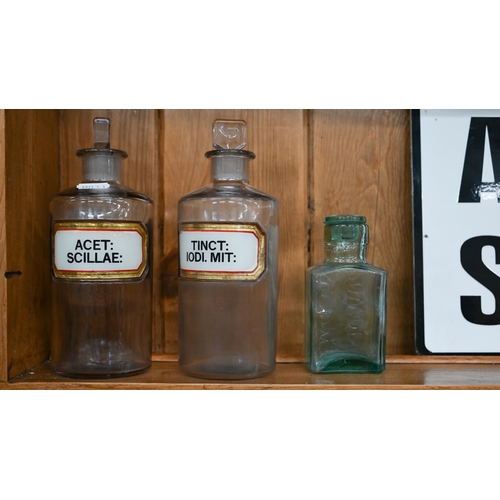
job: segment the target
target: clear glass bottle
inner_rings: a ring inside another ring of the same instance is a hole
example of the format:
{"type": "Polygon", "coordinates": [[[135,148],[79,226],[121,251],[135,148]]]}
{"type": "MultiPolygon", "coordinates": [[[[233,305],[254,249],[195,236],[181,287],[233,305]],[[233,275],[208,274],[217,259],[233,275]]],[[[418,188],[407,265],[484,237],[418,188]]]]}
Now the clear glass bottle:
{"type": "Polygon", "coordinates": [[[51,363],[53,370],[64,376],[88,378],[113,377],[139,373],[151,366],[152,320],[151,239],[152,200],[146,196],[121,185],[122,160],[128,157],[126,152],[110,148],[110,121],[106,118],[95,118],[94,123],[94,147],[77,151],[77,155],[83,159],[83,181],[75,187],[61,192],[50,201],[52,225],[53,327],[51,347],[51,363]]]}
{"type": "Polygon", "coordinates": [[[312,373],[356,372],[375,373],[382,372],[385,368],[386,324],[386,293],[387,271],[366,263],[366,247],[368,243],[368,229],[365,216],[351,215],[333,215],[324,218],[325,259],[322,264],[309,268],[306,273],[306,320],[305,351],[306,365],[312,373]]]}
{"type": "Polygon", "coordinates": [[[247,379],[265,375],[275,370],[277,314],[278,260],[278,200],[249,186],[249,161],[255,158],[254,153],[243,149],[246,145],[246,124],[242,121],[216,120],[213,125],[213,142],[215,150],[207,152],[205,156],[211,160],[211,184],[181,198],[178,205],[179,241],[179,366],[182,371],[193,376],[221,379],[247,379]]]}

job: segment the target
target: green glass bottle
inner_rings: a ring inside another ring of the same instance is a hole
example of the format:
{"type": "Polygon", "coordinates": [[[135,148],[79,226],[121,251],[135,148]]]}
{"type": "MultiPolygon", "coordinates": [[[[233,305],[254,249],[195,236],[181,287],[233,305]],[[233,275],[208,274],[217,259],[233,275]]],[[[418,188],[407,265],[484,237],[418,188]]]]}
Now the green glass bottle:
{"type": "Polygon", "coordinates": [[[337,373],[341,372],[370,373],[381,373],[385,368],[386,324],[386,299],[387,271],[366,263],[366,249],[368,242],[368,229],[365,216],[353,215],[333,215],[324,218],[324,229],[325,259],[322,264],[309,268],[306,273],[306,315],[305,358],[308,369],[314,373],[337,373]]]}

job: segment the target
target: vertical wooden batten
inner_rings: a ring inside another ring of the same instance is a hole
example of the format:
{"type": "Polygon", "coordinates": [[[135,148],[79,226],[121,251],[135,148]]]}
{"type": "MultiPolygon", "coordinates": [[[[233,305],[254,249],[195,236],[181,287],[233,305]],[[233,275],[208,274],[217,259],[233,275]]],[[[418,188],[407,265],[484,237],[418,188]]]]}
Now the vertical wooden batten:
{"type": "Polygon", "coordinates": [[[177,202],[180,197],[209,183],[210,177],[210,164],[203,154],[212,148],[211,139],[212,122],[216,119],[244,119],[248,124],[248,148],[256,153],[256,159],[250,163],[250,183],[257,188],[277,198],[280,204],[278,335],[278,356],[298,356],[302,355],[303,315],[303,274],[307,261],[307,227],[305,223],[307,216],[307,138],[306,113],[300,110],[169,110],[162,114],[162,131],[163,135],[165,226],[162,259],[163,295],[162,299],[165,321],[165,334],[160,343],[167,353],[175,353],[177,349],[177,276],[178,258],[177,235],[177,202]]]}
{"type": "Polygon", "coordinates": [[[162,309],[155,305],[160,303],[161,285],[159,268],[161,251],[160,247],[163,232],[162,177],[163,172],[160,168],[159,129],[160,125],[159,113],[155,110],[64,110],[60,110],[61,164],[61,189],[73,186],[79,183],[82,177],[82,161],[76,154],[76,150],[93,146],[93,118],[98,117],[108,117],[111,122],[110,144],[112,148],[124,150],[128,153],[128,158],[124,160],[122,172],[123,184],[152,198],[154,206],[153,239],[153,352],[159,352],[155,340],[163,329],[162,309]]]}
{"type": "Polygon", "coordinates": [[[6,266],[7,278],[7,363],[8,379],[16,376],[48,359],[51,325],[50,305],[51,293],[49,226],[48,206],[50,199],[58,190],[59,162],[58,134],[59,126],[57,110],[5,110],[5,212],[7,261],[6,266]]]}
{"type": "Polygon", "coordinates": [[[413,339],[413,316],[411,179],[409,148],[409,113],[403,110],[314,110],[313,115],[310,147],[312,151],[311,196],[311,256],[313,264],[323,261],[323,216],[339,213],[355,213],[366,216],[370,231],[370,242],[367,254],[369,262],[386,269],[389,274],[387,310],[387,354],[414,354],[413,339]]]}
{"type": "Polygon", "coordinates": [[[6,176],[5,153],[5,109],[0,110],[0,274],[0,346],[0,382],[6,382],[8,378],[7,368],[8,360],[7,353],[8,323],[7,278],[6,274],[7,268],[7,245],[6,222],[6,176]]]}

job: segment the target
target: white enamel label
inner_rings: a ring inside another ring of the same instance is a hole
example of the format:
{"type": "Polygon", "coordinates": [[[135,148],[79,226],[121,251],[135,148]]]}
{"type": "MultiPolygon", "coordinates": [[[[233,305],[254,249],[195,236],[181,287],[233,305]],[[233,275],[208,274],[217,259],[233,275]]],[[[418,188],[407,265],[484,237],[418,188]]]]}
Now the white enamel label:
{"type": "Polygon", "coordinates": [[[265,267],[264,256],[264,235],[258,227],[250,224],[240,225],[214,226],[197,224],[199,225],[185,225],[181,227],[179,235],[179,253],[181,276],[188,277],[218,278],[227,279],[232,277],[240,279],[245,276],[249,278],[255,278],[262,273],[265,267]]]}
{"type": "Polygon", "coordinates": [[[53,266],[56,277],[71,278],[92,278],[139,277],[146,265],[147,256],[147,234],[143,226],[137,223],[101,223],[76,223],[70,224],[56,223],[54,229],[53,252],[53,266]]]}

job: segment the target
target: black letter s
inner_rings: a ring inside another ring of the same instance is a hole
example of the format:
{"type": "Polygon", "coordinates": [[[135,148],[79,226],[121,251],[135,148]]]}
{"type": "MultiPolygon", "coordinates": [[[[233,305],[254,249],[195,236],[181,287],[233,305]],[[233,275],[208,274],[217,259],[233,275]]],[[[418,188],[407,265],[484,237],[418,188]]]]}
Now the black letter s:
{"type": "Polygon", "coordinates": [[[461,263],[465,271],[476,280],[488,289],[495,297],[495,311],[491,314],[484,314],[481,309],[481,296],[461,296],[461,308],[464,318],[471,323],[482,325],[500,325],[500,277],[487,268],[483,262],[481,253],[484,246],[493,246],[495,250],[495,260],[496,264],[500,264],[500,237],[494,236],[479,236],[470,239],[464,242],[460,250],[461,263]]]}

